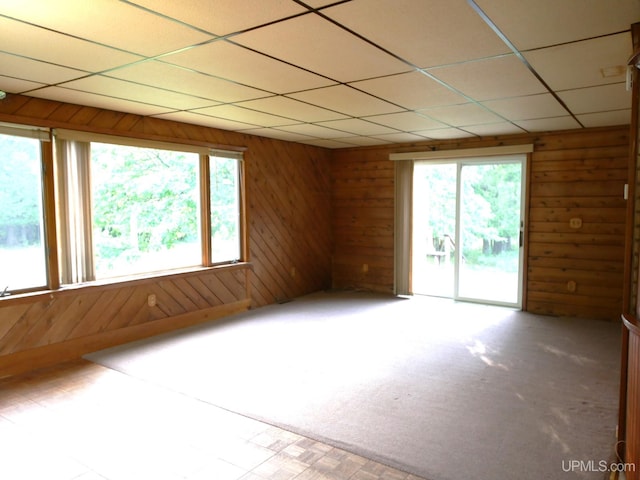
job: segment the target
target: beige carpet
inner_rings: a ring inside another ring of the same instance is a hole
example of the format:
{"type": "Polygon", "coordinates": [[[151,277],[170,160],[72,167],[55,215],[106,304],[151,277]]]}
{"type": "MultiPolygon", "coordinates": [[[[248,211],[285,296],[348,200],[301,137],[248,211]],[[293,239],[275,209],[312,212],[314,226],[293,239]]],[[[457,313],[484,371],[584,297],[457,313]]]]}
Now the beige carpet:
{"type": "Polygon", "coordinates": [[[460,303],[424,297],[401,299],[363,293],[321,292],[281,305],[266,307],[220,321],[89,355],[88,359],[241,414],[256,418],[349,450],[431,480],[562,479],[602,479],[605,475],[596,469],[570,469],[576,459],[584,466],[611,459],[617,415],[620,325],[597,321],[543,317],[496,307],[460,303]]]}

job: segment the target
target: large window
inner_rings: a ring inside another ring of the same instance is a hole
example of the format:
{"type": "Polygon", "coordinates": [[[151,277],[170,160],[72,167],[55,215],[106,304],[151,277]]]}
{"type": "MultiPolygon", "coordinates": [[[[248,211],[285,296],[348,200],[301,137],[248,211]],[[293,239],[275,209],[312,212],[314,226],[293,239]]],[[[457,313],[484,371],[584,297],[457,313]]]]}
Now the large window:
{"type": "Polygon", "coordinates": [[[241,206],[240,183],[242,153],[213,151],[203,148],[105,137],[73,132],[61,131],[56,142],[58,204],[59,248],[61,283],[66,284],[185,268],[241,261],[241,206]]]}
{"type": "Polygon", "coordinates": [[[34,130],[5,127],[0,127],[0,295],[15,291],[32,289],[45,286],[47,282],[47,273],[45,251],[41,141],[34,130]]]}
{"type": "Polygon", "coordinates": [[[90,143],[91,161],[90,165],[93,263],[96,279],[199,265],[201,260],[199,189],[198,173],[199,167],[199,154],[101,143],[90,143]]]}

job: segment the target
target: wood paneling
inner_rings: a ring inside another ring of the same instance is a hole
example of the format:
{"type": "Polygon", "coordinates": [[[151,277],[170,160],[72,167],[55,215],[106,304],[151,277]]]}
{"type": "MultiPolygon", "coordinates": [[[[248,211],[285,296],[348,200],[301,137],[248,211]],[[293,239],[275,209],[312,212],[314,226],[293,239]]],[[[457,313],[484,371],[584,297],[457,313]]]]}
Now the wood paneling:
{"type": "Polygon", "coordinates": [[[40,295],[0,300],[0,371],[19,371],[21,362],[46,363],[47,357],[65,360],[65,349],[72,355],[90,348],[101,348],[104,342],[127,341],[134,335],[148,335],[171,328],[172,319],[177,319],[174,328],[216,317],[222,312],[231,313],[239,306],[257,307],[288,299],[330,287],[331,253],[330,151],[316,147],[136,115],[9,94],[0,104],[0,121],[69,129],[179,143],[245,149],[245,180],[248,251],[248,265],[210,270],[201,273],[162,277],[146,282],[103,287],[54,290],[52,297],[40,295]],[[149,308],[146,302],[150,292],[157,296],[157,307],[149,308]]]}
{"type": "Polygon", "coordinates": [[[625,216],[626,202],[623,198],[624,184],[628,182],[629,127],[567,131],[533,135],[522,135],[380,147],[361,148],[335,151],[332,162],[332,196],[334,244],[333,259],[333,287],[367,289],[384,292],[393,292],[393,254],[394,176],[393,163],[388,159],[390,153],[440,149],[458,149],[534,143],[534,151],[530,156],[527,223],[528,254],[525,284],[525,309],[536,313],[601,318],[618,321],[621,310],[626,220],[625,216]],[[568,221],[573,218],[580,218],[583,225],[578,229],[571,228],[568,221]],[[575,291],[569,291],[569,282],[575,282],[575,291]]]}

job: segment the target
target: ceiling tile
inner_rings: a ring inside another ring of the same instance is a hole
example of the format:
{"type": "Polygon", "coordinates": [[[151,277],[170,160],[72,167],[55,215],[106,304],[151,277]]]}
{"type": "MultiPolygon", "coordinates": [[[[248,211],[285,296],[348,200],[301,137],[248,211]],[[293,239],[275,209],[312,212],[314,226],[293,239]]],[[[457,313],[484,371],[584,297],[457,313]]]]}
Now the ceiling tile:
{"type": "Polygon", "coordinates": [[[339,131],[335,129],[313,124],[299,124],[293,125],[279,127],[280,130],[318,138],[333,138],[342,137],[346,134],[344,131],[339,131]]]}
{"type": "Polygon", "coordinates": [[[415,71],[406,73],[351,83],[353,87],[406,108],[413,110],[446,104],[467,103],[466,99],[424,74],[415,71]]]}
{"type": "Polygon", "coordinates": [[[218,41],[190,49],[164,57],[161,60],[242,84],[277,93],[286,93],[326,86],[336,83],[327,79],[301,69],[224,41],[218,41]]]}
{"type": "Polygon", "coordinates": [[[412,133],[401,132],[399,133],[381,135],[377,135],[373,137],[384,141],[387,143],[404,143],[425,141],[427,139],[425,137],[412,133]]]}
{"type": "Polygon", "coordinates": [[[0,52],[0,65],[2,65],[2,73],[7,76],[23,79],[50,85],[85,76],[86,72],[34,60],[18,56],[7,54],[0,52]]]}
{"type": "Polygon", "coordinates": [[[356,136],[354,137],[344,137],[336,139],[336,141],[348,143],[355,146],[369,146],[384,145],[390,143],[378,137],[360,136],[356,136]]]}
{"type": "Polygon", "coordinates": [[[255,125],[218,118],[193,112],[170,112],[170,113],[155,115],[158,118],[162,118],[179,122],[205,126],[232,131],[236,131],[250,129],[254,129],[255,125]]]}
{"type": "Polygon", "coordinates": [[[482,136],[504,135],[520,133],[523,133],[523,129],[520,128],[516,125],[506,122],[502,122],[495,124],[487,124],[464,127],[465,130],[477,135],[482,136]]]}
{"type": "Polygon", "coordinates": [[[486,107],[509,120],[520,120],[562,116],[568,113],[564,107],[550,94],[528,95],[527,96],[486,101],[481,103],[486,107]]]}
{"type": "Polygon", "coordinates": [[[433,139],[446,139],[465,138],[474,136],[474,134],[459,129],[451,128],[444,129],[432,129],[423,131],[413,132],[425,137],[433,139]]]}
{"type": "Polygon", "coordinates": [[[353,118],[353,119],[338,120],[326,122],[322,122],[321,125],[351,133],[357,135],[379,135],[389,133],[397,133],[397,131],[387,127],[362,120],[353,118]]]}
{"type": "Polygon", "coordinates": [[[422,130],[430,128],[440,128],[444,126],[442,123],[414,112],[402,112],[389,114],[365,117],[366,120],[400,130],[407,131],[413,131],[422,130]]]}
{"type": "Polygon", "coordinates": [[[310,14],[261,28],[233,37],[233,41],[332,79],[343,82],[347,82],[408,71],[409,67],[404,63],[315,14],[310,14]]]}
{"type": "Polygon", "coordinates": [[[269,94],[267,92],[217,78],[180,67],[157,61],[147,61],[109,72],[109,76],[162,88],[174,91],[211,99],[221,102],[233,102],[262,97],[269,94]]]}
{"type": "Polygon", "coordinates": [[[232,105],[221,105],[194,110],[195,112],[220,118],[222,118],[263,127],[270,127],[295,123],[293,120],[253,110],[232,105]]]}
{"type": "Polygon", "coordinates": [[[268,23],[304,12],[306,9],[290,0],[261,0],[257,9],[255,0],[216,0],[214,5],[210,0],[181,0],[177,2],[173,0],[136,0],[132,2],[217,35],[224,35],[268,23]]]}
{"type": "Polygon", "coordinates": [[[117,98],[151,104],[174,109],[185,110],[214,105],[214,101],[186,95],[126,81],[97,75],[86,78],[65,83],[63,87],[117,98]]]}
{"type": "Polygon", "coordinates": [[[3,2],[2,9],[3,14],[54,30],[134,53],[150,56],[161,54],[211,39],[212,35],[207,35],[194,29],[123,2],[115,2],[111,0],[66,0],[62,2],[53,2],[38,0],[22,0],[18,2],[3,2]]]}
{"type": "Polygon", "coordinates": [[[539,81],[515,55],[505,55],[505,56],[477,61],[446,67],[430,69],[429,72],[439,79],[468,96],[478,101],[542,93],[546,91],[545,87],[539,81]]]}
{"type": "Polygon", "coordinates": [[[29,93],[30,96],[69,103],[72,104],[81,105],[142,115],[153,115],[168,112],[168,108],[131,101],[118,98],[109,97],[102,95],[59,87],[48,87],[43,89],[34,91],[29,93]]]}
{"type": "Polygon", "coordinates": [[[391,52],[419,67],[429,67],[497,55],[510,52],[505,45],[482,20],[464,0],[432,1],[428,2],[412,0],[395,0],[391,3],[387,0],[355,0],[323,10],[323,13],[391,52]]]}
{"type": "Polygon", "coordinates": [[[564,0],[513,1],[509,0],[476,0],[476,2],[495,24],[518,49],[525,50],[601,36],[614,32],[628,30],[630,25],[640,20],[640,3],[636,0],[608,0],[604,1],[564,0]]]}
{"type": "Polygon", "coordinates": [[[564,130],[580,128],[580,124],[571,116],[560,116],[562,117],[546,118],[541,118],[537,119],[514,121],[517,125],[530,132],[564,130]]]}
{"type": "Polygon", "coordinates": [[[631,119],[631,109],[625,109],[623,110],[611,111],[577,115],[578,120],[586,127],[596,127],[618,125],[625,125],[630,123],[631,119]]]}
{"type": "Polygon", "coordinates": [[[2,50],[27,57],[63,66],[85,70],[91,72],[98,72],[140,60],[141,57],[109,48],[33,26],[20,22],[9,20],[0,16],[0,32],[2,32],[2,50]]]}
{"type": "Polygon", "coordinates": [[[359,117],[380,114],[397,112],[403,109],[367,94],[343,85],[338,85],[287,95],[291,97],[306,102],[340,112],[344,114],[359,117]]]}
{"type": "Polygon", "coordinates": [[[13,93],[18,94],[32,90],[38,88],[43,87],[44,85],[37,83],[14,78],[0,75],[0,90],[4,91],[8,93],[13,93]]]}
{"type": "Polygon", "coordinates": [[[593,113],[614,110],[620,110],[628,108],[631,103],[631,93],[627,91],[625,83],[621,83],[559,92],[560,97],[574,114],[593,113]]]}
{"type": "Polygon", "coordinates": [[[631,35],[627,32],[620,34],[552,47],[525,53],[524,56],[536,71],[553,90],[563,90],[625,81],[626,66],[628,59],[632,53],[631,35]],[[619,71],[613,70],[614,76],[603,76],[603,69],[621,66],[619,71]]]}
{"type": "Polygon", "coordinates": [[[502,119],[496,115],[476,104],[470,103],[465,104],[439,107],[430,109],[420,110],[421,113],[450,126],[457,126],[476,125],[486,123],[493,123],[500,122],[502,119]]]}
{"type": "Polygon", "coordinates": [[[306,135],[299,134],[291,132],[287,132],[279,129],[273,128],[257,128],[255,129],[251,129],[243,130],[242,132],[247,134],[278,139],[283,140],[296,142],[300,143],[304,141],[314,139],[306,135]]]}
{"type": "Polygon", "coordinates": [[[281,96],[272,96],[270,97],[238,103],[241,106],[273,114],[295,119],[304,122],[314,122],[332,120],[346,118],[345,115],[290,98],[281,96]]]}
{"type": "Polygon", "coordinates": [[[345,148],[353,147],[354,145],[352,144],[341,142],[335,140],[327,139],[314,139],[316,140],[311,140],[303,142],[303,143],[319,147],[332,149],[345,148]]]}

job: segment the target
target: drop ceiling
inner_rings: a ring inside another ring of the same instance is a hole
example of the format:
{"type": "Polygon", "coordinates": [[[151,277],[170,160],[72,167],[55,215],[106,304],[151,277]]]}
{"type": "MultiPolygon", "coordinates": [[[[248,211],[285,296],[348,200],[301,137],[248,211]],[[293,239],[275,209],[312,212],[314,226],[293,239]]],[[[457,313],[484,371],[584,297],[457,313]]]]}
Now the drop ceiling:
{"type": "Polygon", "coordinates": [[[332,148],[629,124],[631,97],[626,87],[626,63],[632,53],[631,24],[640,21],[640,0],[304,0],[62,0],[0,1],[0,91],[126,112],[332,148]]]}

